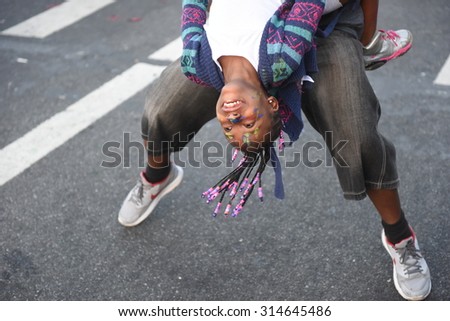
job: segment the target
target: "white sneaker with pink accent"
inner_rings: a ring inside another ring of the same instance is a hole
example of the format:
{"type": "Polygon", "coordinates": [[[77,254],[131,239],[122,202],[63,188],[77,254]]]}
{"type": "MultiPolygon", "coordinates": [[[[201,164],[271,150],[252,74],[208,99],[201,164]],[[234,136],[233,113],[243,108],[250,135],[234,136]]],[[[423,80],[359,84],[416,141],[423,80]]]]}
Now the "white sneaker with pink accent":
{"type": "Polygon", "coordinates": [[[403,55],[411,48],[413,39],[411,32],[403,29],[401,30],[378,30],[375,34],[371,41],[367,46],[363,47],[363,53],[365,64],[365,70],[374,70],[382,66],[387,62],[403,55]]]}
{"type": "Polygon", "coordinates": [[[423,300],[428,296],[431,291],[431,281],[430,272],[426,262],[422,255],[421,255],[417,239],[414,232],[411,230],[413,234],[411,237],[407,238],[396,244],[393,244],[388,241],[383,230],[382,233],[382,241],[384,246],[392,258],[393,264],[393,277],[395,286],[400,295],[407,300],[423,300]]]}

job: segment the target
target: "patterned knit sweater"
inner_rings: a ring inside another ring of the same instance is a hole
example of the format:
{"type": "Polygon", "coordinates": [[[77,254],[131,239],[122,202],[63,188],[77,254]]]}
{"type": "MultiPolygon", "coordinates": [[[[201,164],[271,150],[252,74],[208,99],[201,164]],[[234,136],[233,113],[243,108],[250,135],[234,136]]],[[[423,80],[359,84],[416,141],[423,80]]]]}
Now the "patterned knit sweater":
{"type": "MultiPolygon", "coordinates": [[[[314,42],[314,37],[323,11],[325,0],[286,0],[278,9],[267,23],[260,44],[258,74],[262,83],[269,94],[277,97],[280,103],[280,112],[283,122],[283,129],[289,136],[292,141],[297,140],[303,128],[303,124],[301,116],[301,93],[303,89],[301,83],[303,76],[317,72],[316,54],[314,42]]],[[[183,0],[182,29],[183,51],[181,61],[182,71],[189,79],[201,85],[212,87],[220,91],[224,84],[222,72],[213,60],[210,46],[203,26],[206,23],[208,0],[183,0]]]]}

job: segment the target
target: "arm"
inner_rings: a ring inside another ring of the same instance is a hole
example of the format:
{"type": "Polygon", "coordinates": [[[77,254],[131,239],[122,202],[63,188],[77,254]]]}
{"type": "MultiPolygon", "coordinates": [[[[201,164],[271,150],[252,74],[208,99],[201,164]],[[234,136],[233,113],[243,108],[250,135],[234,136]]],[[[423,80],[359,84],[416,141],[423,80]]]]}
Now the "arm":
{"type": "Polygon", "coordinates": [[[183,73],[188,77],[196,76],[197,73],[196,68],[196,63],[204,30],[203,25],[205,24],[207,16],[207,10],[210,4],[210,0],[183,0],[182,7],[182,32],[181,36],[183,43],[183,50],[181,58],[181,65],[183,73]]]}
{"type": "Polygon", "coordinates": [[[182,7],[182,36],[183,44],[189,42],[192,37],[197,36],[201,36],[204,31],[203,26],[206,22],[207,15],[206,14],[210,4],[208,0],[183,0],[182,7]]]}
{"type": "MultiPolygon", "coordinates": [[[[298,36],[302,38],[306,46],[310,47],[314,34],[317,29],[325,4],[325,0],[295,0],[295,2],[290,10],[286,20],[285,35],[285,40],[290,36],[298,36]]],[[[289,40],[284,42],[289,44],[289,40]]]]}
{"type": "Polygon", "coordinates": [[[371,41],[377,29],[378,4],[379,0],[371,0],[369,1],[365,0],[361,0],[361,6],[363,11],[364,19],[364,26],[363,33],[361,38],[361,42],[364,46],[368,45],[371,41]]]}
{"type": "Polygon", "coordinates": [[[309,52],[313,45],[314,35],[316,31],[323,12],[325,0],[295,0],[284,3],[277,11],[270,21],[265,31],[267,47],[267,53],[272,63],[271,68],[271,79],[266,79],[277,87],[302,65],[304,56],[309,52]]]}

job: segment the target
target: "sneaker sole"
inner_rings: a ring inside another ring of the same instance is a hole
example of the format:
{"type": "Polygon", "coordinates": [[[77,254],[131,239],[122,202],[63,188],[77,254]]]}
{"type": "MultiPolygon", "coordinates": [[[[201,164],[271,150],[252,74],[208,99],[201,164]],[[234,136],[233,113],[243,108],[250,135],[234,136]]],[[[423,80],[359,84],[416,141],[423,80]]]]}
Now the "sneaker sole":
{"type": "Polygon", "coordinates": [[[365,65],[365,70],[370,71],[376,70],[377,69],[384,65],[387,61],[379,61],[372,63],[366,66],[365,65]]]}
{"type": "MultiPolygon", "coordinates": [[[[399,285],[395,265],[392,261],[393,265],[393,274],[394,284],[396,289],[401,296],[405,299],[411,301],[419,301],[423,300],[430,294],[431,290],[431,284],[429,289],[425,295],[412,297],[406,295],[403,291],[399,285]]],[[[386,238],[382,230],[382,242],[384,247],[390,256],[389,246],[386,241],[386,238]]]]}
{"type": "Polygon", "coordinates": [[[121,222],[120,216],[118,219],[119,223],[124,226],[127,227],[133,227],[138,225],[144,221],[151,214],[158,204],[161,199],[166,195],[172,191],[177,187],[178,187],[182,180],[184,174],[182,168],[179,167],[175,165],[177,167],[175,167],[178,172],[177,177],[159,193],[155,199],[154,199],[149,207],[139,219],[131,223],[126,223],[122,221],[121,222]]]}
{"type": "Polygon", "coordinates": [[[381,60],[371,63],[369,63],[366,67],[365,65],[365,69],[370,71],[375,70],[379,68],[389,61],[397,58],[402,56],[407,53],[410,49],[412,45],[412,42],[406,46],[388,57],[380,59],[381,60]]]}

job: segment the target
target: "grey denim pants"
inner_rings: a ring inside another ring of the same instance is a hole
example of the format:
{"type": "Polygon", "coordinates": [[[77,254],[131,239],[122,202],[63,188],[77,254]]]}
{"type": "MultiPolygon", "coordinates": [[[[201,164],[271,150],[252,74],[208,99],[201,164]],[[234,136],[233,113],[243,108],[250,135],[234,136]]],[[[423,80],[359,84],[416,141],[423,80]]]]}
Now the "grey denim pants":
{"type": "MultiPolygon", "coordinates": [[[[303,111],[309,122],[325,139],[328,149],[332,155],[343,194],[346,199],[360,200],[366,196],[366,189],[396,189],[399,182],[397,173],[394,146],[378,132],[378,123],[381,111],[378,100],[367,78],[364,68],[361,45],[359,41],[347,33],[336,30],[327,38],[318,39],[317,44],[318,73],[312,76],[315,82],[311,89],[305,91],[302,95],[303,99],[302,104],[303,111]],[[340,141],[343,147],[338,150],[334,146],[340,141]]],[[[181,150],[204,124],[215,117],[215,105],[219,94],[214,89],[198,86],[190,81],[180,72],[180,61],[176,61],[165,69],[161,76],[150,89],[147,96],[144,114],[142,118],[142,138],[148,142],[148,153],[156,155],[181,150]]]]}

